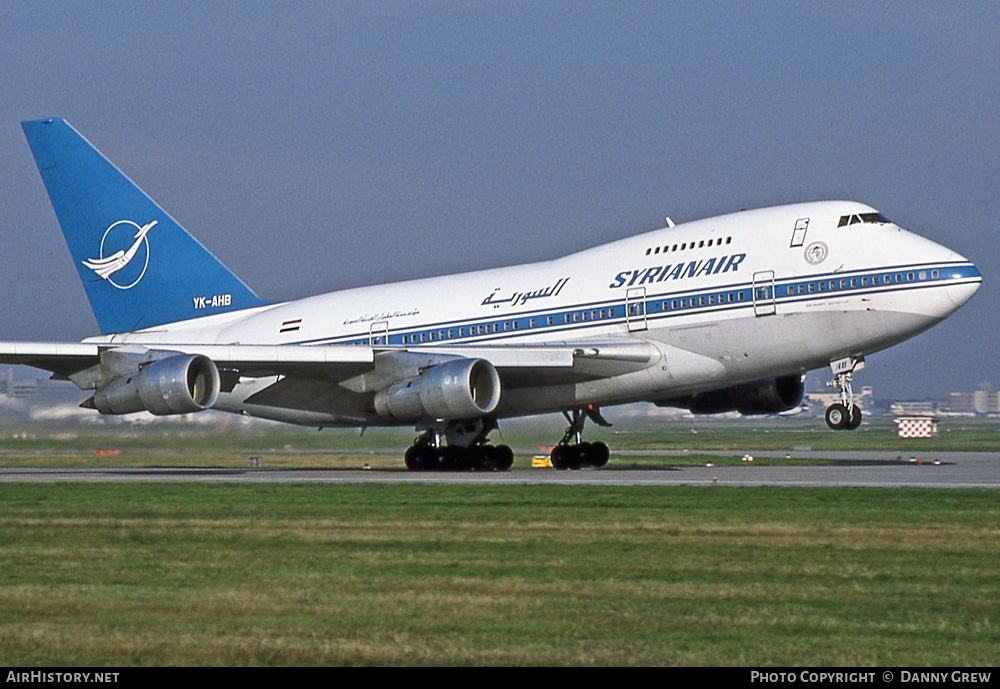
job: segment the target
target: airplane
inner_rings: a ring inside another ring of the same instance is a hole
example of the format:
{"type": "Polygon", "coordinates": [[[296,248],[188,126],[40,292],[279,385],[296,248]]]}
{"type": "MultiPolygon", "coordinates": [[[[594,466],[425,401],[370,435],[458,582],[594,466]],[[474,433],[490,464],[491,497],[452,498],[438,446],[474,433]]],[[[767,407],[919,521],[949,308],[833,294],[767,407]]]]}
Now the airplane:
{"type": "Polygon", "coordinates": [[[916,336],[954,313],[980,288],[982,277],[975,265],[950,249],[905,230],[868,205],[851,201],[821,201],[750,210],[665,227],[544,262],[357,288],[282,303],[262,300],[62,118],[21,123],[101,332],[78,343],[0,342],[0,362],[37,367],[94,393],[83,405],[103,414],[185,414],[211,409],[315,427],[413,426],[418,435],[403,457],[408,470],[509,470],[513,450],[488,440],[503,418],[561,412],[569,424],[550,454],[555,469],[605,466],[611,453],[606,443],[582,441],[586,420],[608,426],[600,408],[641,401],[706,414],[737,411],[745,415],[779,413],[800,405],[805,372],[829,366],[841,399],[825,411],[831,429],[854,430],[863,420],[850,383],[867,356],[916,336]]]}

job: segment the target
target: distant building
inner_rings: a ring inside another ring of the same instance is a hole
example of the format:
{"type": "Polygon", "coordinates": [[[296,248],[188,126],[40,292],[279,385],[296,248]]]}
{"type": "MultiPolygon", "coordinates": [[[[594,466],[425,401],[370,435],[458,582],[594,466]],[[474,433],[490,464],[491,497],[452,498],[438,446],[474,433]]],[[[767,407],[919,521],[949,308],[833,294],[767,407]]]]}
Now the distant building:
{"type": "Polygon", "coordinates": [[[1000,400],[997,393],[989,383],[982,383],[975,391],[953,391],[945,398],[940,401],[940,411],[942,415],[961,416],[980,416],[1000,413],[1000,400]]]}
{"type": "Polygon", "coordinates": [[[912,416],[925,417],[931,417],[938,416],[941,412],[940,406],[938,401],[903,401],[901,402],[893,402],[890,406],[890,410],[893,415],[904,417],[912,416]]]}

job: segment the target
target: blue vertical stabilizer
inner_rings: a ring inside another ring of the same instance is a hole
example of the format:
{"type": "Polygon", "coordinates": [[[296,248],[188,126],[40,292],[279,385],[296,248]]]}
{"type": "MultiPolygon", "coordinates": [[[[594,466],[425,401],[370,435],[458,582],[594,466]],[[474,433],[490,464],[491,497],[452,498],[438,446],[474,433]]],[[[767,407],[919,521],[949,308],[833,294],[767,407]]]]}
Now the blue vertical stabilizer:
{"type": "Polygon", "coordinates": [[[137,330],[188,319],[265,305],[254,293],[70,125],[63,119],[47,119],[21,123],[102,334],[137,330]]]}

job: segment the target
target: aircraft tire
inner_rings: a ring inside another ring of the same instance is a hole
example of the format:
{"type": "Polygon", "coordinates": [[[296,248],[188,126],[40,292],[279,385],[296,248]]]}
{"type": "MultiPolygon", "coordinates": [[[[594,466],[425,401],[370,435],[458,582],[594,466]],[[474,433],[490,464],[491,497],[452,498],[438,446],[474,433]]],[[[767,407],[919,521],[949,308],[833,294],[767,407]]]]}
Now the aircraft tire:
{"type": "Polygon", "coordinates": [[[494,448],[494,452],[496,456],[496,471],[509,471],[513,464],[514,458],[514,454],[512,450],[509,446],[503,444],[494,448]]]}
{"type": "Polygon", "coordinates": [[[829,427],[834,430],[843,430],[847,427],[850,420],[847,409],[842,403],[835,403],[826,409],[826,422],[829,427]]]}
{"type": "Polygon", "coordinates": [[[404,456],[404,461],[408,469],[412,471],[432,471],[438,469],[438,463],[436,459],[434,448],[424,445],[412,445],[406,452],[404,456]]]}
{"type": "Polygon", "coordinates": [[[431,464],[434,471],[450,471],[454,469],[453,460],[453,456],[448,450],[450,449],[446,447],[429,448],[429,454],[431,458],[431,464]]]}
{"type": "Polygon", "coordinates": [[[469,463],[472,469],[479,471],[495,471],[497,463],[494,448],[486,446],[475,446],[468,449],[469,459],[469,463]]]}
{"type": "Polygon", "coordinates": [[[610,451],[608,447],[605,443],[599,441],[592,444],[589,452],[590,464],[595,467],[598,468],[605,466],[609,460],[610,456],[610,451]]]}
{"type": "Polygon", "coordinates": [[[420,455],[418,446],[410,446],[406,451],[404,455],[404,462],[408,470],[413,471],[420,471],[424,470],[422,459],[420,455]]]}
{"type": "Polygon", "coordinates": [[[550,457],[553,468],[560,470],[565,470],[571,467],[569,462],[571,449],[568,445],[561,444],[555,446],[552,451],[550,457]]]}
{"type": "Polygon", "coordinates": [[[863,416],[860,408],[856,405],[854,405],[851,412],[850,418],[846,425],[846,429],[851,430],[857,429],[861,424],[863,420],[863,416]]]}

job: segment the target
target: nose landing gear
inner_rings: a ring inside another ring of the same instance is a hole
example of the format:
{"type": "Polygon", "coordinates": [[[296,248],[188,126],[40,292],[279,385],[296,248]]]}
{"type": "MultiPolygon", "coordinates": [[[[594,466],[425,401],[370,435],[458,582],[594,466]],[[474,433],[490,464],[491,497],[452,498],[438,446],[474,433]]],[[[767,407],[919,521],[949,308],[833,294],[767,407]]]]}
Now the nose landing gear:
{"type": "Polygon", "coordinates": [[[861,409],[855,404],[852,387],[853,371],[864,369],[864,359],[849,357],[833,362],[831,366],[835,376],[833,380],[827,383],[827,387],[835,387],[840,391],[841,401],[833,404],[827,408],[825,417],[827,425],[834,430],[855,430],[861,425],[863,418],[861,409]]]}

